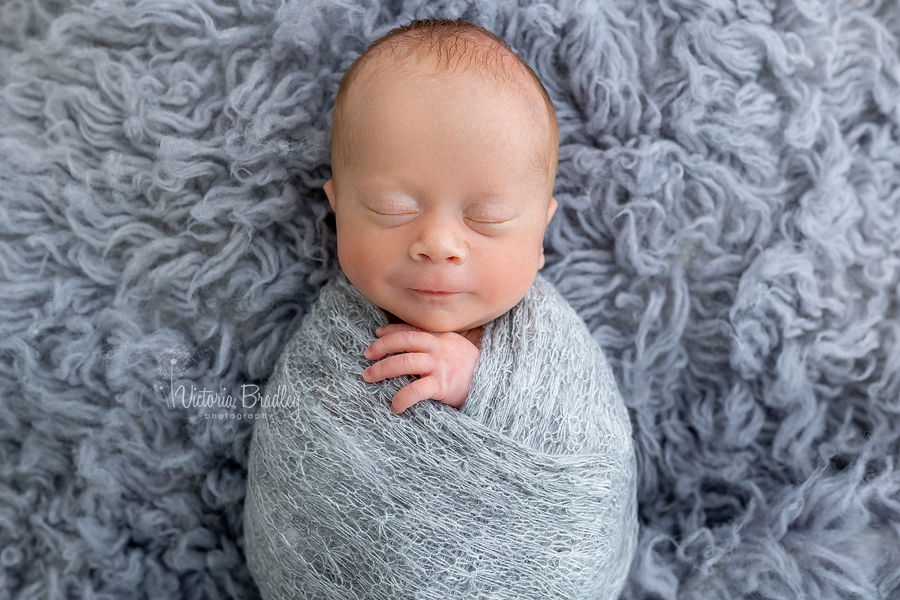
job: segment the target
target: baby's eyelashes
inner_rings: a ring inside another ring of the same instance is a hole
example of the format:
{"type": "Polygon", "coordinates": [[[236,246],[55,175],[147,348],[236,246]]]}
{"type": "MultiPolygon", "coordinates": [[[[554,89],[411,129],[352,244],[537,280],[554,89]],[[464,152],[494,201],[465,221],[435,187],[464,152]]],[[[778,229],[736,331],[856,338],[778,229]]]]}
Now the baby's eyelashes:
{"type": "Polygon", "coordinates": [[[415,216],[419,213],[419,208],[416,204],[401,200],[383,199],[379,199],[374,201],[366,203],[368,209],[373,213],[382,217],[391,218],[411,218],[415,216]]]}
{"type": "Polygon", "coordinates": [[[464,216],[467,220],[478,223],[491,224],[497,224],[509,221],[518,216],[519,212],[518,208],[513,204],[502,201],[486,201],[484,202],[477,202],[470,207],[465,211],[464,216]]]}
{"type": "Polygon", "coordinates": [[[417,213],[385,213],[373,210],[372,211],[374,218],[380,219],[392,223],[404,223],[414,219],[417,215],[417,213]]]}

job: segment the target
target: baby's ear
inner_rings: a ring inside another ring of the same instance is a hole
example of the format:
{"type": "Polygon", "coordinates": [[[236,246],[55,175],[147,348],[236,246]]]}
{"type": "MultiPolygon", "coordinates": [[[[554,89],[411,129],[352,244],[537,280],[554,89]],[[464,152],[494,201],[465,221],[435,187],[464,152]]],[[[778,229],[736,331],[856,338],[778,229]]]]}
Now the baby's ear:
{"type": "Polygon", "coordinates": [[[323,188],[329,201],[329,203],[333,211],[335,210],[335,195],[334,188],[333,179],[329,179],[324,185],[323,188]]]}
{"type": "Polygon", "coordinates": [[[547,224],[549,224],[558,207],[558,204],[554,197],[551,197],[548,209],[547,224]]]}

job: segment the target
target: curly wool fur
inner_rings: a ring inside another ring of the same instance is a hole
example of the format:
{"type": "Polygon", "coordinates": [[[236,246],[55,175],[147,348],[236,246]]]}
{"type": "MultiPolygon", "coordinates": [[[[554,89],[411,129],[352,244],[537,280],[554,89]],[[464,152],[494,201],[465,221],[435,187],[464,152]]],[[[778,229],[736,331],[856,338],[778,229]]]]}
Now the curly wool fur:
{"type": "Polygon", "coordinates": [[[342,73],[374,39],[412,18],[465,17],[509,40],[541,77],[555,104],[562,138],[555,194],[560,206],[545,237],[546,276],[575,309],[606,353],[632,415],[638,467],[639,547],[622,597],[633,600],[849,598],[895,600],[900,592],[900,247],[900,5],[894,0],[561,0],[555,1],[433,0],[5,0],[0,3],[0,600],[56,597],[145,598],[253,598],[257,593],[242,552],[242,514],[252,410],[173,407],[157,389],[160,358],[180,360],[176,384],[240,394],[241,384],[262,384],[323,283],[335,274],[334,231],[322,186],[329,177],[330,112],[342,73]]]}
{"type": "Polygon", "coordinates": [[[616,598],[625,580],[636,543],[635,467],[629,418],[607,362],[583,323],[549,283],[540,278],[517,307],[483,327],[482,351],[467,400],[460,412],[427,400],[398,417],[389,410],[390,397],[410,380],[409,376],[369,385],[359,376],[366,363],[362,352],[374,339],[374,328],[387,324],[384,313],[365,299],[342,274],[325,288],[282,355],[265,392],[273,401],[262,409],[253,434],[244,518],[248,563],[265,598],[491,598],[495,599],[616,598]]]}

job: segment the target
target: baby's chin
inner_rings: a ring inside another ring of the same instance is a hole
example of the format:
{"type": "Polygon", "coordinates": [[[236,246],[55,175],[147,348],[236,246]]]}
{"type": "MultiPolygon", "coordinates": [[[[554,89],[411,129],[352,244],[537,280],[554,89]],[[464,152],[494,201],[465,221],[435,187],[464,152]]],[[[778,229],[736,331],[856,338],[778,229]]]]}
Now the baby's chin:
{"type": "Polygon", "coordinates": [[[387,310],[383,309],[388,318],[389,323],[404,323],[420,329],[434,333],[440,333],[455,332],[464,334],[470,330],[479,327],[493,319],[494,318],[487,318],[473,321],[460,319],[454,316],[436,315],[402,315],[395,314],[387,310]]]}

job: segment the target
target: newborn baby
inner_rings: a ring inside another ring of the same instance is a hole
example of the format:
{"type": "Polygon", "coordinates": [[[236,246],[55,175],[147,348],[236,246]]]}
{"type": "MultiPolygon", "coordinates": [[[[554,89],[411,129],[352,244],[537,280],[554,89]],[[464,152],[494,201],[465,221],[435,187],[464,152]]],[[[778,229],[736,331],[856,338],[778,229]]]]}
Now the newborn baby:
{"type": "Polygon", "coordinates": [[[247,561],[264,598],[571,598],[614,599],[623,587],[636,541],[635,466],[629,418],[606,360],[578,315],[542,276],[544,231],[558,205],[553,197],[559,135],[552,103],[535,74],[505,43],[486,30],[462,21],[415,21],[375,42],[344,74],[335,104],[332,155],[333,178],[323,186],[336,218],[341,275],[326,284],[281,355],[266,390],[279,401],[261,408],[251,442],[244,524],[247,561]]]}
{"type": "Polygon", "coordinates": [[[366,298],[387,312],[394,324],[375,332],[381,338],[365,351],[369,360],[381,360],[363,372],[367,382],[406,374],[422,376],[395,395],[391,406],[397,413],[428,397],[458,408],[465,400],[479,352],[477,347],[483,325],[508,311],[524,297],[544,262],[542,244],[545,229],[557,206],[553,191],[558,149],[558,130],[553,104],[534,72],[491,33],[474,27],[414,25],[375,45],[346,73],[335,103],[332,156],[333,177],[324,187],[337,221],[339,262],[346,277],[366,298]]]}

